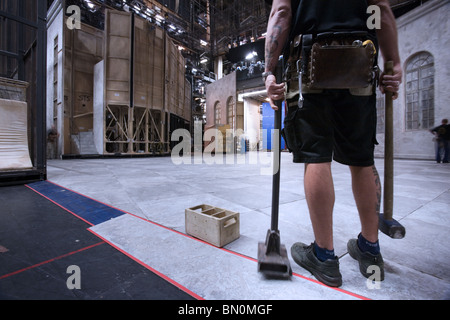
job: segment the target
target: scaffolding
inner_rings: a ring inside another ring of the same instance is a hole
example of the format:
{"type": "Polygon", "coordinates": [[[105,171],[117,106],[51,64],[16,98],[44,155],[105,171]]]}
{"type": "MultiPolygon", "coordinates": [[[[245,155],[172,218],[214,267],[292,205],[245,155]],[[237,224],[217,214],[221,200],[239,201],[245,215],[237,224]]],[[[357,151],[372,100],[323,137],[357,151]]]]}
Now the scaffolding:
{"type": "Polygon", "coordinates": [[[212,39],[214,39],[213,50],[213,55],[217,56],[226,53],[230,47],[234,47],[258,40],[264,37],[263,34],[266,33],[268,17],[270,13],[270,7],[265,0],[249,0],[245,1],[233,0],[217,0],[212,8],[211,16],[213,17],[212,28],[212,39]]]}

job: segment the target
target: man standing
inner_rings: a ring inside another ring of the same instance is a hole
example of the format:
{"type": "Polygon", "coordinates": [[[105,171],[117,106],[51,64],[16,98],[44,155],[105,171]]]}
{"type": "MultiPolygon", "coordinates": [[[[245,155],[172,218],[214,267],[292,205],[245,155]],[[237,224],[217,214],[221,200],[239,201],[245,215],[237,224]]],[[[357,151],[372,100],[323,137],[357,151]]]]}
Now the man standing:
{"type": "Polygon", "coordinates": [[[299,242],[292,245],[291,252],[294,261],[309,271],[320,281],[330,286],[340,286],[342,282],[338,259],[334,253],[332,216],[335,198],[331,166],[332,159],[349,166],[352,178],[352,189],[361,222],[361,231],[356,239],[350,240],[347,245],[350,255],[359,262],[360,270],[365,277],[369,277],[368,265],[377,265],[380,269],[380,280],[384,280],[384,266],[378,241],[378,219],[380,207],[381,187],[377,171],[374,165],[374,146],[376,142],[376,101],[375,88],[377,84],[376,55],[379,47],[385,61],[394,61],[394,75],[380,74],[380,92],[391,91],[396,99],[402,76],[402,70],[398,50],[396,24],[388,0],[273,0],[266,38],[265,85],[274,109],[273,101],[286,99],[288,108],[285,120],[285,137],[295,162],[305,163],[304,187],[315,239],[311,246],[299,242]],[[369,17],[368,5],[375,5],[379,12],[380,24],[378,29],[369,29],[367,21],[369,17]],[[338,84],[341,74],[328,73],[320,80],[320,74],[333,70],[320,70],[320,64],[328,65],[330,69],[341,67],[340,73],[348,73],[344,66],[350,62],[348,72],[355,72],[354,76],[342,77],[342,84],[338,84]],[[276,83],[275,70],[280,54],[284,55],[286,83],[276,83]],[[336,49],[342,63],[337,63],[338,57],[319,62],[320,55],[331,52],[322,49],[336,49]],[[371,78],[366,84],[355,85],[357,77],[364,80],[368,73],[371,78]],[[368,61],[364,67],[352,70],[352,64],[361,61],[368,61]],[[357,69],[367,69],[371,71],[361,75],[357,69]],[[346,52],[354,52],[351,57],[345,58],[346,52]]]}
{"type": "Polygon", "coordinates": [[[436,138],[436,157],[435,159],[437,163],[441,163],[441,152],[445,153],[444,154],[442,159],[442,163],[448,163],[449,161],[448,156],[449,158],[450,140],[450,126],[448,123],[448,119],[443,119],[440,126],[437,126],[429,131],[434,134],[436,138]]]}

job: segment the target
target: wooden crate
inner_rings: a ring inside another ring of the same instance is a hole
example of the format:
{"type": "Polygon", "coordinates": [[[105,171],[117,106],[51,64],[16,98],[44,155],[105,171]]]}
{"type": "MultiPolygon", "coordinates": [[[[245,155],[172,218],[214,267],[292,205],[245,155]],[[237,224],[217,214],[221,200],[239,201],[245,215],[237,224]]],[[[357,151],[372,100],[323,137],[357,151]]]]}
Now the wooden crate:
{"type": "Polygon", "coordinates": [[[185,209],[185,226],[187,234],[212,244],[218,247],[222,247],[231,242],[239,238],[240,234],[240,221],[238,212],[234,212],[220,208],[205,204],[200,205],[185,209]]]}

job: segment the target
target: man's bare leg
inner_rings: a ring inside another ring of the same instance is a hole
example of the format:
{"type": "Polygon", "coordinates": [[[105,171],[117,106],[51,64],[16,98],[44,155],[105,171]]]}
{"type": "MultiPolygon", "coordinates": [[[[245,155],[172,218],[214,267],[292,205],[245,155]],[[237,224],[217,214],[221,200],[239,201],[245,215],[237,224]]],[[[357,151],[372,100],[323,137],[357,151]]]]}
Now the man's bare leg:
{"type": "Polygon", "coordinates": [[[379,177],[375,166],[367,167],[356,167],[352,166],[350,168],[352,176],[352,189],[359,214],[361,222],[361,232],[364,238],[371,242],[376,242],[378,239],[378,222],[380,209],[381,195],[381,186],[379,177]]]}
{"type": "Polygon", "coordinates": [[[335,198],[333,180],[331,170],[331,163],[312,163],[310,164],[305,164],[305,171],[304,180],[305,194],[310,214],[310,217],[313,228],[316,243],[319,247],[330,250],[334,250],[333,243],[333,221],[332,217],[335,198]]]}

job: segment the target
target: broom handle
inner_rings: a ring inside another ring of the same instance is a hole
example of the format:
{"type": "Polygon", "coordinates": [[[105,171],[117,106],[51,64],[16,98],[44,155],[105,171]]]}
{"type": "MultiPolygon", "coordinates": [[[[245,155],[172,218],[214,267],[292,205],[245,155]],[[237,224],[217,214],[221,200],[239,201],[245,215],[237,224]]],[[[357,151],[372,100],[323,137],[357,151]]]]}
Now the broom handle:
{"type": "MultiPolygon", "coordinates": [[[[282,119],[281,121],[282,107],[282,100],[277,100],[279,101],[274,101],[278,109],[274,113],[274,129],[275,133],[272,137],[277,137],[277,141],[272,141],[273,148],[272,146],[274,161],[274,171],[272,185],[272,201],[271,224],[271,231],[278,231],[279,202],[280,184],[280,163],[281,149],[280,151],[281,143],[281,127],[282,119]]],[[[282,62],[281,59],[278,63],[275,74],[277,83],[281,83],[282,79],[282,62]]]]}
{"type": "MultiPolygon", "coordinates": [[[[392,92],[386,91],[385,94],[385,142],[384,173],[384,200],[383,204],[384,218],[386,220],[392,220],[393,216],[393,107],[392,92]]],[[[388,75],[393,75],[393,61],[386,61],[384,68],[384,73],[388,75]]]]}
{"type": "Polygon", "coordinates": [[[275,101],[276,104],[279,110],[275,110],[274,121],[274,128],[277,132],[272,136],[278,138],[277,142],[273,141],[273,149],[274,163],[273,165],[279,168],[274,167],[275,173],[273,174],[272,193],[272,212],[271,231],[278,231],[279,200],[280,186],[280,148],[281,136],[280,132],[281,128],[281,113],[282,101],[275,101]]]}

